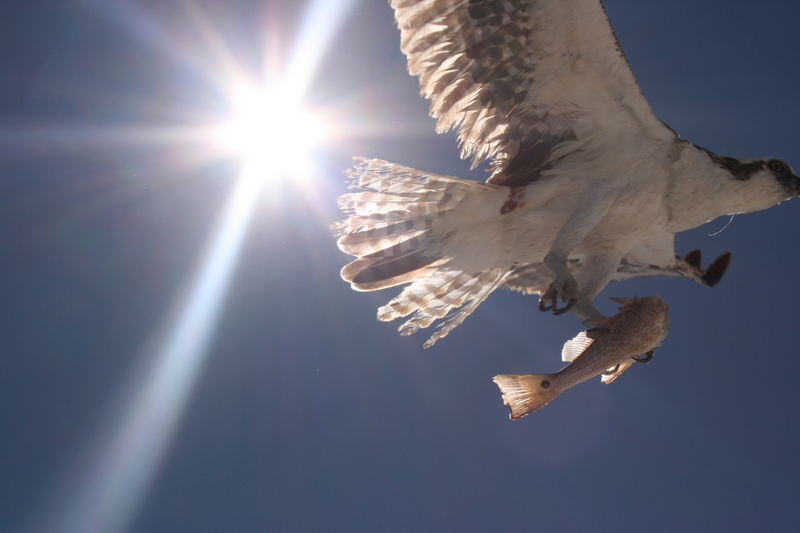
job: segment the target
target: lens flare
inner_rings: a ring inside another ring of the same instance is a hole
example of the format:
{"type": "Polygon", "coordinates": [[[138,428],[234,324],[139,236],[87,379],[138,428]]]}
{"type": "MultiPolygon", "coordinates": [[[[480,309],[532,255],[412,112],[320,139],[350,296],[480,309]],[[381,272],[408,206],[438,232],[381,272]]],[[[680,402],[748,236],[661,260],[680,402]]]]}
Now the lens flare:
{"type": "Polygon", "coordinates": [[[224,149],[243,158],[253,173],[272,178],[279,177],[300,177],[309,173],[314,150],[327,136],[327,127],[321,117],[304,108],[295,96],[288,94],[287,90],[265,87],[245,86],[236,88],[233,98],[234,116],[219,129],[219,141],[224,149]]]}
{"type": "MultiPolygon", "coordinates": [[[[340,26],[355,0],[312,0],[282,81],[265,87],[241,82],[243,71],[213,32],[213,23],[204,28],[220,57],[227,59],[217,72],[205,72],[207,78],[222,80],[218,88],[230,86],[232,118],[220,127],[211,127],[211,142],[200,151],[210,160],[221,154],[241,159],[243,169],[195,273],[184,288],[164,331],[155,338],[147,366],[126,385],[126,391],[109,410],[108,417],[75,469],[63,479],[55,502],[37,517],[34,532],[99,533],[125,530],[136,516],[173,439],[202,368],[249,223],[267,182],[282,184],[277,178],[313,176],[313,151],[330,130],[318,116],[305,109],[301,102],[328,44],[340,26]]],[[[108,10],[110,15],[141,39],[198,68],[204,63],[197,56],[174,53],[166,32],[154,32],[158,22],[140,11],[132,26],[126,11],[108,10]]],[[[204,18],[201,12],[192,11],[196,18],[204,18]]]]}

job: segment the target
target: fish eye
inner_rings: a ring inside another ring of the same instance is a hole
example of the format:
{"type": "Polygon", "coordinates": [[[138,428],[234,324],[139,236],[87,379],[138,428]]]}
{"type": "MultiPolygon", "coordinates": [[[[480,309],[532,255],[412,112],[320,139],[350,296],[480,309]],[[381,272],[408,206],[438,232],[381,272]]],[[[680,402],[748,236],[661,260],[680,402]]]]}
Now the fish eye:
{"type": "Polygon", "coordinates": [[[775,159],[768,161],[768,168],[774,173],[778,175],[786,174],[788,172],[788,168],[786,164],[782,161],[775,159]]]}

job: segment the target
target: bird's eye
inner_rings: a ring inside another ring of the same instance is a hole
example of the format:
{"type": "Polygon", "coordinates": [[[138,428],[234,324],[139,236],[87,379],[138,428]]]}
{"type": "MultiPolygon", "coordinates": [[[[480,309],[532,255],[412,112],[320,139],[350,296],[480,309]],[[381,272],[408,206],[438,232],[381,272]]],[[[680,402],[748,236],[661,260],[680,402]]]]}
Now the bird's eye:
{"type": "Polygon", "coordinates": [[[787,167],[785,163],[777,159],[773,159],[768,162],[768,166],[771,171],[777,175],[781,175],[787,173],[787,167]]]}

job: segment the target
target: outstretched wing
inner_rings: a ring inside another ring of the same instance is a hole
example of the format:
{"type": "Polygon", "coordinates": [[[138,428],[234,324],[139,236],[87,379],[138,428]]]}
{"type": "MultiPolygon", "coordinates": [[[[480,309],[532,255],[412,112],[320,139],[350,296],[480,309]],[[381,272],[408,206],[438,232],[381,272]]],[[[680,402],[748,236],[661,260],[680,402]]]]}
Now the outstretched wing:
{"type": "Polygon", "coordinates": [[[458,128],[462,158],[472,157],[474,167],[483,159],[491,159],[493,174],[489,182],[513,186],[527,185],[563,156],[598,134],[611,135],[621,131],[638,137],[672,138],[675,134],[654,115],[640,90],[623,54],[599,0],[391,0],[401,34],[401,49],[407,55],[409,72],[420,77],[421,93],[431,100],[430,112],[437,120],[437,132],[458,128]]]}

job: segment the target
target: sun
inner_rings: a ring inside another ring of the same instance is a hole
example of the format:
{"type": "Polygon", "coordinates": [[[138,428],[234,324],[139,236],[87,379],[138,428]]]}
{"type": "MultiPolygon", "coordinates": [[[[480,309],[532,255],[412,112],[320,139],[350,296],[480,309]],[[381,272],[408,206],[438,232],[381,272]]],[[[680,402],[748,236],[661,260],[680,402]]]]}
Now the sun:
{"type": "Polygon", "coordinates": [[[312,168],[314,150],[327,135],[327,126],[320,116],[305,108],[295,94],[280,87],[261,87],[250,85],[240,85],[234,90],[231,98],[232,116],[220,129],[219,138],[226,152],[241,157],[248,172],[260,175],[265,179],[300,178],[308,175],[312,168]]]}

